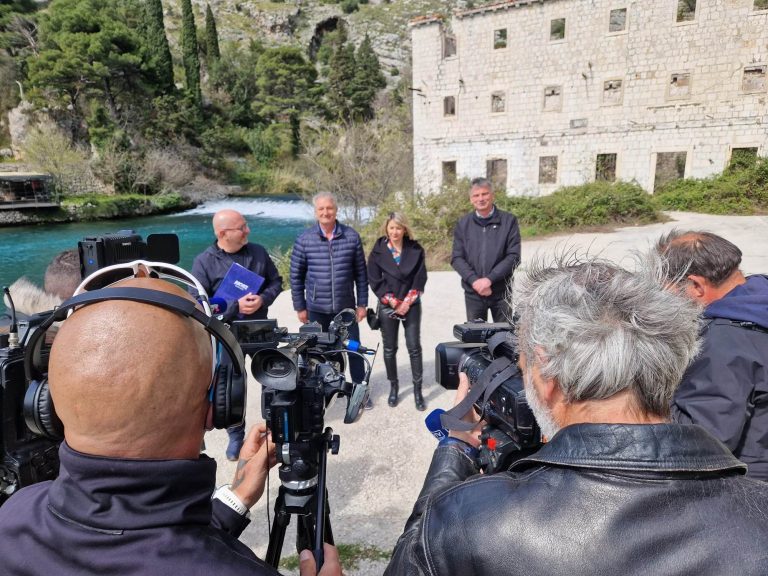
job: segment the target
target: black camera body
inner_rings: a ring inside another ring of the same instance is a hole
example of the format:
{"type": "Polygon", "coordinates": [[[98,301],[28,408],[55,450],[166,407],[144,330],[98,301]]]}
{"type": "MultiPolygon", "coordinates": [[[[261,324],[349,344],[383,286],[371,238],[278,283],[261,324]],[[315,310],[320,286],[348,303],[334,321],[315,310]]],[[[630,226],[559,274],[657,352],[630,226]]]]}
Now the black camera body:
{"type": "MultiPolygon", "coordinates": [[[[355,319],[353,310],[347,310],[339,314],[330,325],[327,332],[323,332],[320,324],[314,322],[301,326],[298,333],[275,332],[286,346],[262,348],[254,352],[251,370],[254,378],[262,384],[262,413],[276,445],[278,460],[281,464],[279,475],[283,483],[294,484],[311,481],[317,477],[321,448],[326,439],[324,435],[324,417],[326,408],[335,396],[349,396],[349,402],[344,422],[349,423],[356,421],[367,394],[355,394],[355,387],[364,386],[367,390],[367,383],[355,384],[346,381],[344,374],[345,364],[343,356],[349,326],[355,319]]],[[[338,450],[338,435],[331,447],[333,454],[338,450]]]]}
{"type": "MultiPolygon", "coordinates": [[[[57,476],[59,467],[58,448],[59,442],[37,436],[29,430],[25,422],[23,406],[27,387],[24,365],[24,345],[10,345],[8,335],[1,335],[0,340],[0,397],[0,413],[2,417],[2,426],[0,434],[0,448],[2,452],[2,461],[0,461],[0,505],[21,488],[39,482],[53,479],[57,476]]],[[[35,327],[30,325],[28,333],[35,327]]]]}
{"type": "MultiPolygon", "coordinates": [[[[59,470],[58,450],[60,441],[40,436],[31,431],[26,420],[29,410],[25,408],[25,403],[34,402],[33,398],[27,398],[28,383],[24,365],[25,358],[25,344],[35,330],[53,311],[43,312],[17,321],[16,311],[10,293],[4,289],[10,305],[12,319],[8,334],[0,334],[0,414],[2,418],[0,434],[0,506],[19,489],[35,483],[56,478],[59,470]]],[[[78,243],[81,277],[84,278],[103,267],[147,257],[153,260],[174,263],[179,260],[179,243],[176,234],[157,234],[149,235],[145,244],[141,236],[129,229],[96,237],[87,237],[78,243]]],[[[45,343],[41,349],[41,364],[47,364],[46,357],[50,350],[50,343],[45,343]]]]}
{"type": "Polygon", "coordinates": [[[126,263],[141,259],[146,259],[174,264],[179,261],[179,237],[171,233],[149,234],[145,243],[141,236],[132,230],[122,230],[117,232],[95,237],[87,237],[77,243],[80,260],[81,276],[84,278],[96,271],[109,265],[126,263]]]}
{"type": "Polygon", "coordinates": [[[518,358],[517,346],[512,324],[506,323],[492,323],[471,322],[454,325],[454,336],[460,341],[441,343],[436,348],[436,378],[439,384],[448,389],[457,389],[460,371],[466,373],[472,390],[482,385],[483,390],[474,390],[474,410],[487,424],[482,431],[478,462],[484,472],[491,473],[508,468],[511,463],[541,446],[541,436],[539,428],[526,400],[522,375],[516,365],[518,358]]]}

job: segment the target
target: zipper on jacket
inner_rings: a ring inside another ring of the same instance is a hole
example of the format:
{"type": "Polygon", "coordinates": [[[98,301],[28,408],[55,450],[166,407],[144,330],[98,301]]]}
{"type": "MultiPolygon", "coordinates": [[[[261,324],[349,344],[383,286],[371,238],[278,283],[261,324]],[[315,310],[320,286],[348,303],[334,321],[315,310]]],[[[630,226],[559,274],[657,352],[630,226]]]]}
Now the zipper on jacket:
{"type": "Polygon", "coordinates": [[[332,308],[330,312],[332,315],[336,308],[335,303],[335,272],[333,260],[332,246],[332,242],[327,240],[328,244],[330,264],[331,268],[331,286],[332,304],[332,308]]]}

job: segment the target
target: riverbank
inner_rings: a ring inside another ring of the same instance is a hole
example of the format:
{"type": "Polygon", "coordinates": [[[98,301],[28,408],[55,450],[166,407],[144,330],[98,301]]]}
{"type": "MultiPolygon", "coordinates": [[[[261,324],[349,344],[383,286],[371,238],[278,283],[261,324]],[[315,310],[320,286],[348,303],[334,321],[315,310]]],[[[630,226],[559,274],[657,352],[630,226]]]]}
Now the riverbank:
{"type": "Polygon", "coordinates": [[[80,222],[160,215],[184,211],[195,207],[200,203],[175,192],[148,196],[134,194],[109,196],[105,195],[92,195],[63,198],[59,207],[43,208],[12,209],[0,211],[0,226],[21,226],[37,224],[52,224],[80,222]]]}

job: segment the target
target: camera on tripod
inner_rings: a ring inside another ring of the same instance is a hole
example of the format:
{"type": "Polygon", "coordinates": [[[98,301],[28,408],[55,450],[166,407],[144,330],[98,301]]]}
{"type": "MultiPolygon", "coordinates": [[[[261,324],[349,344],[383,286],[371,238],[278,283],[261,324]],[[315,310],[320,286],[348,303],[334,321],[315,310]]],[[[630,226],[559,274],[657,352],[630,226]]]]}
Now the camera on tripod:
{"type": "MultiPolygon", "coordinates": [[[[517,459],[541,447],[541,434],[535,418],[526,401],[522,375],[517,365],[518,356],[516,339],[511,323],[494,323],[470,322],[454,326],[454,336],[460,341],[440,343],[436,348],[436,379],[445,389],[457,389],[459,382],[459,373],[466,372],[470,385],[471,407],[486,424],[482,431],[478,460],[480,466],[487,474],[506,469],[517,459]]],[[[454,414],[449,410],[444,427],[450,429],[463,414],[454,414]]]]}
{"type": "MultiPolygon", "coordinates": [[[[18,320],[11,293],[4,288],[11,318],[8,334],[0,334],[0,413],[2,417],[0,432],[0,506],[20,488],[39,482],[56,478],[59,468],[58,449],[60,441],[40,435],[40,424],[35,421],[31,407],[38,399],[29,395],[25,363],[27,343],[36,328],[50,316],[52,311],[43,312],[18,320]]],[[[146,256],[162,262],[175,263],[179,258],[179,243],[176,234],[149,234],[146,244],[133,230],[124,230],[116,233],[95,237],[87,237],[78,243],[81,278],[85,278],[94,272],[110,265],[127,263],[146,256]]],[[[34,355],[36,364],[47,365],[47,357],[50,351],[49,332],[46,336],[46,341],[34,355]]],[[[101,284],[89,286],[90,290],[120,279],[120,275],[113,277],[106,275],[101,284]]]]}
{"type": "Polygon", "coordinates": [[[286,528],[292,514],[300,517],[297,533],[297,551],[307,548],[314,549],[319,566],[322,560],[323,542],[333,543],[327,500],[326,479],[327,452],[338,454],[340,439],[329,427],[324,427],[325,409],[336,396],[348,397],[344,423],[356,421],[369,395],[368,384],[372,367],[365,355],[375,355],[374,351],[348,339],[348,328],[356,319],[354,309],[345,309],[332,320],[326,333],[317,322],[302,325],[297,334],[266,327],[251,331],[262,339],[265,334],[272,334],[276,341],[285,342],[284,347],[257,345],[261,348],[253,351],[251,373],[262,386],[262,412],[275,444],[281,485],[275,507],[275,518],[265,561],[277,568],[286,528]],[[344,356],[349,354],[361,355],[367,365],[364,382],[347,382],[344,375],[345,367],[344,356]]]}

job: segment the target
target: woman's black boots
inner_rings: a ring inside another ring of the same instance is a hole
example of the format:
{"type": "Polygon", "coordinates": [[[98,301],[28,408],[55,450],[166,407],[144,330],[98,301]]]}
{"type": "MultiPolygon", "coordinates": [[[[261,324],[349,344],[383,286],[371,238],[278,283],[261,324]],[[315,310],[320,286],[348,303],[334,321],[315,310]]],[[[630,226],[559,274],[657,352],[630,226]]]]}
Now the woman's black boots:
{"type": "Polygon", "coordinates": [[[388,404],[391,408],[397,406],[398,402],[398,397],[399,385],[398,381],[390,381],[390,393],[388,399],[388,404]]]}
{"type": "Polygon", "coordinates": [[[414,350],[409,350],[409,354],[412,374],[414,395],[415,405],[418,411],[423,411],[427,408],[422,393],[423,369],[421,348],[419,347],[414,350]]]}
{"type": "Polygon", "coordinates": [[[422,387],[421,383],[414,383],[414,395],[415,405],[418,411],[423,411],[427,408],[422,394],[422,387]]]}

